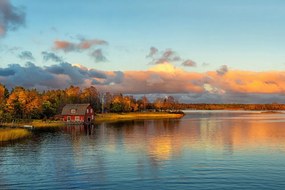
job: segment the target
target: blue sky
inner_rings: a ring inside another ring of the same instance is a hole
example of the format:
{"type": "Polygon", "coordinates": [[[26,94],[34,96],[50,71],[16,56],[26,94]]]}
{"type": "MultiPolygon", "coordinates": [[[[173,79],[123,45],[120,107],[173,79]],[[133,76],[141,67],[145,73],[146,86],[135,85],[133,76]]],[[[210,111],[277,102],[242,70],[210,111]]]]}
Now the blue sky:
{"type": "MultiPolygon", "coordinates": [[[[184,58],[193,60],[198,63],[198,67],[190,69],[197,71],[202,71],[206,69],[216,69],[221,65],[227,65],[231,68],[249,70],[280,70],[284,68],[285,58],[283,54],[285,43],[285,26],[283,22],[285,18],[285,2],[280,0],[270,1],[265,0],[235,1],[219,0],[215,1],[207,0],[188,0],[138,1],[124,0],[120,1],[112,0],[90,0],[80,1],[76,0],[62,1],[51,0],[47,1],[20,0],[11,2],[16,6],[23,6],[26,13],[26,26],[14,32],[9,32],[5,38],[0,42],[10,47],[16,46],[32,52],[36,58],[41,51],[51,49],[53,41],[57,39],[72,41],[78,37],[102,39],[109,42],[109,46],[104,48],[104,52],[109,61],[105,63],[95,63],[86,54],[76,53],[62,54],[68,61],[106,70],[137,70],[149,68],[149,60],[145,58],[151,45],[161,50],[170,48],[184,58]],[[208,68],[199,66],[204,63],[210,64],[208,68]]],[[[11,55],[1,56],[4,64],[18,61],[11,55]]]]}
{"type": "Polygon", "coordinates": [[[24,67],[27,61],[19,58],[19,54],[24,51],[30,51],[34,58],[31,62],[41,68],[52,66],[58,63],[43,60],[42,51],[51,52],[60,57],[67,63],[80,65],[90,69],[94,69],[106,72],[121,71],[147,71],[156,65],[153,58],[147,57],[151,47],[157,48],[156,59],[169,50],[179,57],[179,61],[169,60],[163,65],[167,68],[171,65],[186,72],[205,73],[218,70],[224,66],[229,70],[241,70],[247,72],[267,72],[272,71],[283,72],[285,67],[285,27],[284,23],[285,17],[285,1],[281,0],[214,0],[146,0],[142,1],[124,0],[60,0],[43,0],[39,1],[31,0],[2,0],[17,9],[22,10],[25,14],[25,21],[14,31],[7,29],[6,34],[0,38],[0,66],[7,69],[9,64],[19,64],[24,67]],[[56,41],[70,42],[72,47],[79,46],[81,42],[95,39],[108,42],[102,45],[95,45],[90,48],[70,51],[54,47],[56,41]],[[95,49],[99,49],[106,60],[94,62],[94,57],[90,56],[95,49]],[[190,66],[184,66],[180,64],[186,60],[191,60],[197,64],[190,66]]]}

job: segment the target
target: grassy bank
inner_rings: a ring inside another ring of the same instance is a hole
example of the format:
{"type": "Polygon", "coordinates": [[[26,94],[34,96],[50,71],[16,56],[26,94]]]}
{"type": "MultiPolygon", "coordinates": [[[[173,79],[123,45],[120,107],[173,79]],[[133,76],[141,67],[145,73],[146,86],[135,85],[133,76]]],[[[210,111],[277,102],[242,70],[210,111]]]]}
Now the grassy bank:
{"type": "MultiPolygon", "coordinates": [[[[95,117],[95,123],[106,122],[111,122],[124,120],[145,119],[167,119],[167,118],[171,119],[180,118],[184,116],[184,114],[182,113],[178,113],[158,112],[141,112],[137,113],[113,113],[97,114],[95,117]]],[[[43,128],[48,127],[46,128],[53,127],[60,127],[65,125],[65,123],[61,121],[47,121],[37,120],[33,120],[28,122],[26,121],[20,121],[16,123],[15,122],[7,123],[2,123],[0,124],[1,126],[10,127],[21,127],[25,125],[30,125],[36,128],[43,128]]]]}
{"type": "Polygon", "coordinates": [[[185,115],[182,113],[177,113],[159,112],[142,112],[138,113],[122,113],[120,114],[116,113],[112,113],[100,114],[96,115],[95,119],[95,123],[112,121],[125,120],[144,119],[167,119],[165,118],[173,119],[177,118],[177,119],[182,117],[185,115]]]}
{"type": "Polygon", "coordinates": [[[1,123],[0,125],[7,127],[22,127],[24,125],[30,125],[37,128],[44,127],[57,127],[64,126],[64,123],[60,121],[47,121],[37,120],[33,120],[29,122],[20,122],[14,123],[16,122],[5,123],[1,123]]]}
{"type": "Polygon", "coordinates": [[[19,139],[24,138],[30,135],[30,132],[25,129],[0,129],[0,142],[16,140],[19,139]]]}

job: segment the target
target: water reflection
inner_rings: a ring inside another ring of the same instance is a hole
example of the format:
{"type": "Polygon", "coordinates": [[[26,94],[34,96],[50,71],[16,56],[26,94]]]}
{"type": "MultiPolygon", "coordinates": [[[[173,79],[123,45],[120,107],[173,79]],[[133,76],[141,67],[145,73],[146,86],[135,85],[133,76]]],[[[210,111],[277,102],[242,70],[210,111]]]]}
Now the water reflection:
{"type": "Polygon", "coordinates": [[[237,189],[242,184],[243,189],[253,189],[257,187],[281,189],[284,184],[285,166],[284,162],[285,138],[284,115],[268,115],[236,113],[224,113],[208,112],[188,114],[182,120],[150,120],[130,121],[84,126],[66,126],[58,130],[47,132],[35,131],[31,138],[11,144],[7,144],[0,147],[0,187],[9,189],[52,189],[56,188],[65,189],[77,188],[86,189],[100,188],[98,189],[135,188],[145,186],[151,189],[201,189],[208,189],[214,185],[218,189],[237,189]]]}
{"type": "Polygon", "coordinates": [[[119,147],[124,150],[143,153],[148,156],[152,162],[156,162],[171,159],[177,157],[182,156],[183,150],[188,149],[223,151],[228,154],[232,154],[236,151],[255,149],[259,147],[263,149],[277,149],[281,151],[285,151],[285,127],[283,122],[277,122],[276,118],[270,121],[264,122],[260,122],[256,120],[237,120],[233,119],[225,120],[217,120],[217,114],[213,117],[207,114],[207,118],[201,118],[178,120],[167,120],[125,121],[113,123],[104,123],[99,125],[79,126],[67,126],[63,128],[64,132],[70,134],[73,141],[74,148],[78,149],[82,148],[86,141],[83,137],[88,137],[89,140],[92,139],[95,147],[104,145],[109,151],[115,151],[119,147]]]}

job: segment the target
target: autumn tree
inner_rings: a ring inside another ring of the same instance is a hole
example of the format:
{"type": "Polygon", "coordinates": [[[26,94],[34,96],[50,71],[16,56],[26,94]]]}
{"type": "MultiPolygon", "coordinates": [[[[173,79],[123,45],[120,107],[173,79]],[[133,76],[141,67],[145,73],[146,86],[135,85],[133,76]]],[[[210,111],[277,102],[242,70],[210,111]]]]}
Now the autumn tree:
{"type": "Polygon", "coordinates": [[[24,109],[19,100],[19,96],[20,92],[24,91],[25,89],[22,87],[15,87],[12,91],[8,99],[7,100],[7,104],[6,104],[8,112],[14,117],[17,118],[22,118],[23,116],[23,109],[24,109]]]}
{"type": "Polygon", "coordinates": [[[112,101],[110,107],[110,111],[112,112],[119,113],[117,112],[122,112],[124,111],[123,96],[124,95],[121,94],[113,96],[112,101]]]}
{"type": "Polygon", "coordinates": [[[40,118],[42,110],[42,100],[40,94],[35,89],[33,90],[26,90],[25,93],[24,98],[22,101],[20,98],[20,102],[21,100],[24,107],[24,118],[40,118]]]}
{"type": "Polygon", "coordinates": [[[138,108],[140,110],[146,110],[149,106],[149,101],[146,96],[143,96],[141,99],[137,100],[138,108]]]}
{"type": "Polygon", "coordinates": [[[156,100],[154,102],[154,106],[156,110],[158,110],[162,111],[164,103],[164,99],[162,98],[156,98],[156,100]]]}
{"type": "Polygon", "coordinates": [[[8,90],[4,85],[0,84],[0,118],[4,119],[2,118],[4,118],[6,114],[5,115],[6,100],[8,98],[9,94],[8,90]]]}
{"type": "Polygon", "coordinates": [[[164,104],[163,106],[165,110],[175,110],[176,108],[177,103],[178,105],[178,100],[177,102],[173,96],[168,96],[168,97],[164,99],[164,104]]]}
{"type": "Polygon", "coordinates": [[[41,109],[41,98],[39,94],[36,90],[27,90],[22,87],[15,87],[12,91],[8,99],[7,100],[7,108],[8,112],[12,114],[14,117],[19,118],[38,118],[40,117],[41,109]]]}
{"type": "Polygon", "coordinates": [[[99,92],[97,90],[94,86],[90,86],[92,87],[86,88],[84,89],[80,96],[81,102],[84,103],[90,103],[93,108],[97,111],[99,111],[101,107],[99,92]]]}
{"type": "Polygon", "coordinates": [[[130,96],[130,103],[131,111],[134,112],[138,111],[139,107],[137,102],[135,98],[132,96],[130,96]]]}
{"type": "Polygon", "coordinates": [[[78,87],[72,85],[64,91],[66,92],[68,99],[68,103],[80,103],[80,101],[81,89],[78,87]]]}
{"type": "Polygon", "coordinates": [[[64,105],[67,104],[68,100],[68,98],[66,92],[63,90],[51,90],[49,91],[43,92],[42,96],[43,102],[43,113],[44,117],[49,117],[52,115],[59,114],[64,105]]]}

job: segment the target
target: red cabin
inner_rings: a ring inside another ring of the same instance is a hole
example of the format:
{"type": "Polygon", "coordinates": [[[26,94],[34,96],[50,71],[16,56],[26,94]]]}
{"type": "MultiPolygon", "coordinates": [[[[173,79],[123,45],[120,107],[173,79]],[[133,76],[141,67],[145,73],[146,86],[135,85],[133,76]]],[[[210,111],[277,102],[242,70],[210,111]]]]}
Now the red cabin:
{"type": "Polygon", "coordinates": [[[63,121],[67,122],[82,123],[90,123],[94,118],[94,111],[90,104],[68,104],[64,106],[62,110],[62,114],[63,121]]]}

